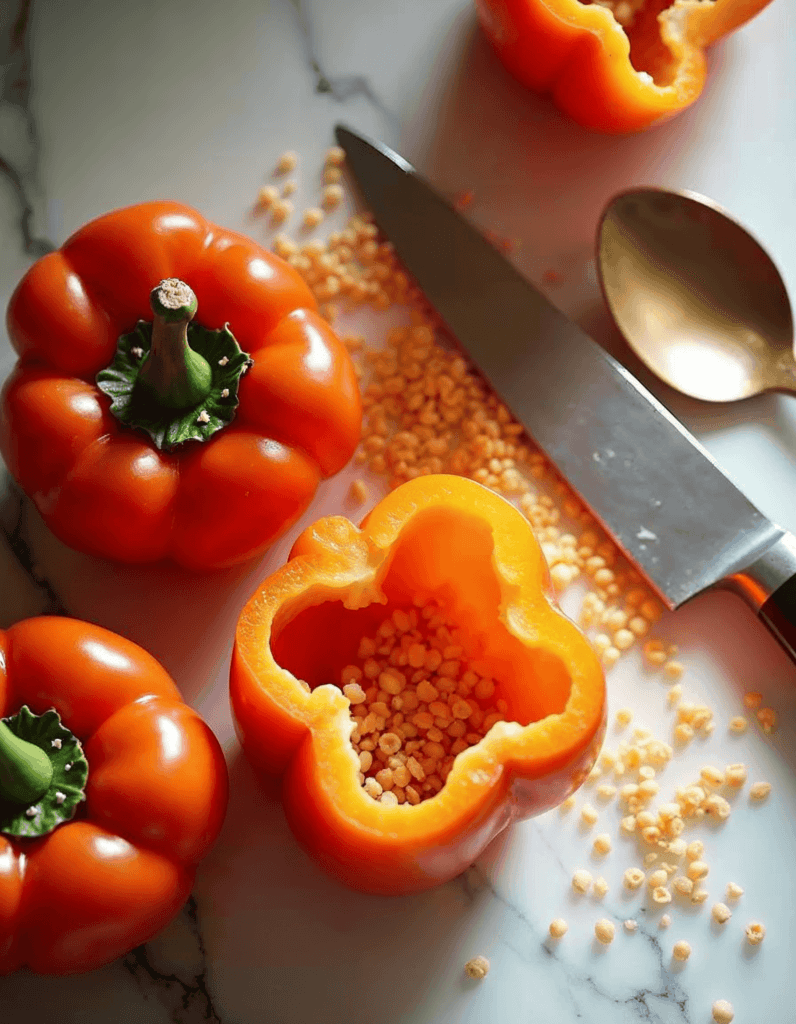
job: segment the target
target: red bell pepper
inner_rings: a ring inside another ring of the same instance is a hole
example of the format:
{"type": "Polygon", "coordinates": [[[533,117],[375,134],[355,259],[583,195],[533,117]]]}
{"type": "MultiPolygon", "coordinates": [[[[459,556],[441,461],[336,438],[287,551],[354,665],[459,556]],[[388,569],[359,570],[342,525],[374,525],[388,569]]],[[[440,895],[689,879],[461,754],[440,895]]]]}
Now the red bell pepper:
{"type": "Polygon", "coordinates": [[[0,756],[0,975],[24,966],[44,975],[87,971],[107,963],[152,937],[176,914],[191,892],[197,864],[215,842],[225,815],[228,783],[224,758],[218,742],[198,714],[183,702],[175,685],[157,661],[138,646],[102,628],[67,618],[43,617],[22,621],[0,635],[0,756]]]}
{"type": "Polygon", "coordinates": [[[167,557],[197,570],[227,566],[259,554],[304,512],[321,479],[337,472],[352,455],[360,436],[361,406],[354,368],[344,346],[320,315],[308,287],[289,265],[240,234],[220,229],[183,204],[156,201],[112,212],[84,226],[58,250],[35,262],[14,293],[8,309],[8,331],[21,359],[5,388],[0,419],[0,450],[12,473],[57,536],[76,549],[124,562],[147,562],[167,557]]]}

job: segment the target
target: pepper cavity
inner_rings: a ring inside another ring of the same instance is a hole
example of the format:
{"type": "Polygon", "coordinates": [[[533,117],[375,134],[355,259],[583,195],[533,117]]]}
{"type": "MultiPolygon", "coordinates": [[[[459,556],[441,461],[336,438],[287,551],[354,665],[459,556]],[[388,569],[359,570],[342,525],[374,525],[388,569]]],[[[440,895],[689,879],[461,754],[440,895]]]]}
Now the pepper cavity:
{"type": "Polygon", "coordinates": [[[381,622],[373,635],[361,638],[357,662],[344,667],[339,678],[341,687],[351,703],[354,722],[351,741],[360,761],[359,779],[367,794],[385,804],[417,804],[441,791],[458,753],[479,742],[496,722],[505,721],[510,706],[498,694],[495,683],[482,667],[480,674],[468,665],[461,632],[446,616],[440,605],[432,601],[407,609],[397,608],[381,622]]]}

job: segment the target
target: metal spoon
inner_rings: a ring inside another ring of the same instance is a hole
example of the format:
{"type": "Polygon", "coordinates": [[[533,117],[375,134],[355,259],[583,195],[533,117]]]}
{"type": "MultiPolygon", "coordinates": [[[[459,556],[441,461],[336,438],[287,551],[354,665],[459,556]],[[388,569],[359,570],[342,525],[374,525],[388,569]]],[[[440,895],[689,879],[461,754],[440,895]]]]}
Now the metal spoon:
{"type": "Polygon", "coordinates": [[[774,264],[758,242],[714,203],[694,193],[641,188],[619,194],[605,208],[598,231],[598,264],[603,292],[612,314],[625,339],[647,366],[673,388],[704,401],[729,402],[771,390],[796,392],[796,363],[793,352],[793,318],[785,286],[774,264]]]}

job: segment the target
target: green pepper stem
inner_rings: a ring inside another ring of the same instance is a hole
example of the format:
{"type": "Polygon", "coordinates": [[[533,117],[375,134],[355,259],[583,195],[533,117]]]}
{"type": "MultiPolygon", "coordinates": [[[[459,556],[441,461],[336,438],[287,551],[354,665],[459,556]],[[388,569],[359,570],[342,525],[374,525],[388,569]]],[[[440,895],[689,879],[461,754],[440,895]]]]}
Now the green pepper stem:
{"type": "Polygon", "coordinates": [[[31,805],[41,798],[49,789],[53,776],[53,766],[46,752],[37,745],[22,739],[13,732],[6,723],[0,721],[0,798],[17,805],[31,805]]]}
{"type": "Polygon", "coordinates": [[[210,392],[212,384],[212,370],[207,361],[189,346],[188,325],[196,313],[198,303],[195,295],[188,285],[176,278],[162,280],[150,293],[150,304],[154,316],[150,351],[138,374],[138,381],[159,406],[177,410],[192,408],[200,405],[210,392]]]}

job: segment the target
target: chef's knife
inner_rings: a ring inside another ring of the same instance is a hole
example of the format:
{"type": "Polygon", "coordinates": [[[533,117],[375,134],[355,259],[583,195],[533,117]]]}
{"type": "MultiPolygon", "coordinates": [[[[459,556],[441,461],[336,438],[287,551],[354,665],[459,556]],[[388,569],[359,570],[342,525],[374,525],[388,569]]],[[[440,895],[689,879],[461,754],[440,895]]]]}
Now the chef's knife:
{"type": "Polygon", "coordinates": [[[742,595],[796,662],[796,537],[769,521],[728,479],[704,448],[627,370],[570,321],[475,229],[428,185],[408,162],[387,147],[338,126],[336,133],[363,196],[396,253],[489,383],[671,610],[712,587],[728,587],[742,595]]]}

